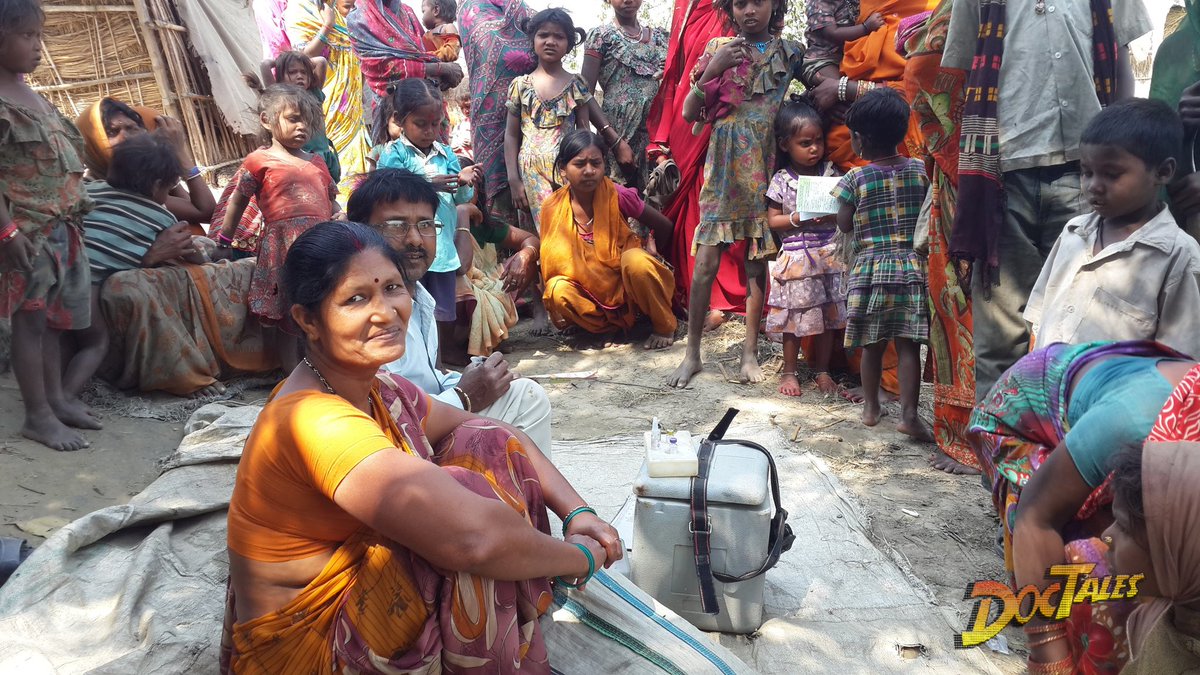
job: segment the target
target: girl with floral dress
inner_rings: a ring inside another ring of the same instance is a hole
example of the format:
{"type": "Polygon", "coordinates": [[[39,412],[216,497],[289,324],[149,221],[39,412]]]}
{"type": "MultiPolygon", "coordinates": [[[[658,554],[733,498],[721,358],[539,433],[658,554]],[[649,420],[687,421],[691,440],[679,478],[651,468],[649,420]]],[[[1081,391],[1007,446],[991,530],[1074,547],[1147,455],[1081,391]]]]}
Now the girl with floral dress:
{"type": "Polygon", "coordinates": [[[700,219],[692,245],[695,261],[689,305],[688,340],[684,360],[668,378],[669,385],[683,388],[702,368],[700,345],[705,318],[708,314],[711,290],[723,249],[738,241],[748,240],[745,265],[747,279],[746,330],[740,376],[742,382],[758,382],[764,379],[756,355],[766,283],[766,261],[775,255],[778,248],[770,231],[765,200],[771,168],[775,165],[776,144],[772,141],[775,118],[792,81],[799,78],[803,47],[776,34],[787,11],[787,0],[714,0],[714,8],[724,13],[738,31],[736,38],[713,38],[692,72],[692,90],[683,106],[683,116],[689,122],[712,125],[703,186],[699,197],[700,219]]]}
{"type": "Polygon", "coordinates": [[[626,169],[621,167],[610,157],[608,163],[611,178],[639,189],[644,188],[648,175],[646,152],[649,141],[647,119],[651,105],[659,89],[667,54],[668,34],[660,28],[644,26],[638,21],[637,14],[642,4],[641,0],[609,0],[615,14],[615,23],[601,25],[592,31],[584,45],[585,54],[581,75],[593,93],[598,82],[603,92],[602,110],[616,133],[628,141],[634,153],[635,165],[626,169]]]}

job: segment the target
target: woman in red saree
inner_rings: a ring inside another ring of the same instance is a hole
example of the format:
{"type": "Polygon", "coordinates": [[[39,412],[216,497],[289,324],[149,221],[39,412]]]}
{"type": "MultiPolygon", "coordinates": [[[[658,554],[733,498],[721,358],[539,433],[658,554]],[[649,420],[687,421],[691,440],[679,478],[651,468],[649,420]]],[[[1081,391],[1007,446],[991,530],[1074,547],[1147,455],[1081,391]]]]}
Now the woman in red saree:
{"type": "Polygon", "coordinates": [[[959,137],[966,78],[965,71],[941,68],[941,60],[950,20],[952,0],[943,0],[923,28],[906,42],[907,62],[905,80],[914,114],[913,118],[920,126],[922,145],[910,148],[914,156],[929,155],[932,165],[930,215],[928,229],[928,273],[931,314],[929,353],[934,379],[934,434],[939,449],[932,462],[935,468],[952,473],[979,473],[980,465],[964,434],[975,402],[974,357],[970,298],[961,286],[949,250],[949,237],[954,218],[957,190],[959,137]]]}
{"type": "MultiPolygon", "coordinates": [[[[692,126],[683,119],[682,108],[689,92],[691,72],[711,39],[734,35],[722,14],[714,10],[711,0],[676,0],[667,59],[660,89],[649,114],[647,124],[651,137],[647,154],[652,163],[674,159],[681,173],[679,189],[661,211],[676,224],[673,245],[666,253],[675,268],[676,292],[674,303],[677,308],[688,307],[694,261],[691,251],[692,241],[699,220],[699,195],[703,182],[704,169],[711,127],[706,125],[700,135],[693,135],[692,126]]],[[[741,261],[745,258],[741,242],[726,249],[712,290],[710,312],[718,315],[724,312],[745,313],[746,281],[741,261]]]]}

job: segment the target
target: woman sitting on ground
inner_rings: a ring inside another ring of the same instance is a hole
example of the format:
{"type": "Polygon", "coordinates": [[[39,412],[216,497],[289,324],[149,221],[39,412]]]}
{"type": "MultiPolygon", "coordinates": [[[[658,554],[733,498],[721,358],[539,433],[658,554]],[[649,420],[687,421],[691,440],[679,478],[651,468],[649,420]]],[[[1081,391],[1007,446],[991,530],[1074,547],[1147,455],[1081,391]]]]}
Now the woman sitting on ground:
{"type": "MultiPolygon", "coordinates": [[[[1097,537],[1113,520],[1108,482],[1112,457],[1119,448],[1144,443],[1165,401],[1195,363],[1178,353],[1154,342],[1098,342],[1080,345],[1053,344],[1028,354],[1002,376],[972,415],[968,433],[987,479],[993,484],[993,500],[1004,529],[1005,560],[1015,588],[1047,586],[1046,572],[1053,564],[1094,562],[1103,567],[1106,549],[1097,537]]],[[[1085,661],[1118,669],[1129,659],[1123,622],[1135,602],[1115,601],[1093,604],[1088,611],[1075,611],[1065,623],[1048,623],[1039,616],[1024,627],[1030,638],[1029,672],[1067,672],[1085,661]]]]}
{"type": "Polygon", "coordinates": [[[230,596],[228,600],[223,670],[243,673],[320,672],[439,672],[443,664],[456,672],[550,671],[538,618],[552,603],[550,576],[583,582],[596,570],[622,555],[616,532],[591,509],[522,431],[437,402],[400,377],[375,377],[380,367],[402,357],[412,305],[399,257],[378,232],[357,223],[321,223],[298,238],[289,251],[282,275],[291,315],[305,337],[307,357],[276,390],[260,414],[244,450],[229,511],[230,596]],[[565,543],[549,535],[547,506],[567,523],[565,543]]]}
{"type": "Polygon", "coordinates": [[[572,325],[592,334],[607,334],[631,328],[638,313],[649,316],[654,334],[643,344],[646,349],[663,349],[673,344],[677,323],[671,307],[675,281],[671,269],[657,257],[655,239],[664,249],[670,245],[674,225],[659,212],[645,204],[633,189],[622,187],[606,177],[605,144],[591,131],[578,130],[568,133],[561,142],[555,165],[566,185],[549,197],[541,208],[541,269],[545,288],[543,301],[553,322],[560,330],[572,325]],[[653,233],[643,241],[631,230],[628,219],[640,220],[653,233]]]}
{"type": "Polygon", "coordinates": [[[255,261],[211,264],[200,249],[215,250],[214,242],[198,237],[163,204],[184,170],[171,141],[156,133],[135,135],[113,147],[106,181],[93,181],[86,186],[96,208],[85,217],[85,236],[93,283],[92,326],[67,334],[76,351],[68,363],[63,386],[73,397],[78,395],[96,372],[119,388],[146,391],[162,391],[181,396],[213,396],[225,392],[219,379],[238,372],[264,372],[277,367],[276,358],[263,352],[259,324],[247,321],[247,295],[255,261]]]}
{"type": "Polygon", "coordinates": [[[179,220],[193,225],[192,233],[202,235],[205,231],[198,226],[211,223],[216,201],[194,160],[180,122],[146,107],[134,108],[112,98],[103,98],[87,108],[75,121],[85,140],[85,163],[88,168],[88,178],[105,181],[112,158],[113,148],[124,140],[147,131],[158,131],[170,142],[184,171],[183,176],[186,187],[182,184],[173,185],[164,206],[179,220]]]}

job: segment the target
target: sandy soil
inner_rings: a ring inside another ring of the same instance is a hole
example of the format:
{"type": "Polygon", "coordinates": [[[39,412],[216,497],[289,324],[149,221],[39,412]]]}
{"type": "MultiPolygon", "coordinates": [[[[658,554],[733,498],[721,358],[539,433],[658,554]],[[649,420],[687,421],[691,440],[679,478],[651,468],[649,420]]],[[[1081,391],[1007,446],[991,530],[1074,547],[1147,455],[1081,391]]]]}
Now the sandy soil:
{"type": "MultiPolygon", "coordinates": [[[[728,406],[741,409],[740,422],[768,422],[782,428],[796,451],[809,450],[823,457],[868,515],[870,538],[929,590],[955,626],[963,626],[971,606],[961,598],[971,580],[1004,579],[1003,560],[993,551],[996,522],[988,495],[976,477],[949,476],[929,468],[932,446],[918,444],[893,430],[899,407],[892,403],[889,416],[873,430],[859,423],[859,407],[836,398],[823,398],[810,382],[804,382],[804,396],[792,400],[777,393],[780,349],[764,340],[759,354],[769,378],[759,385],[742,385],[725,379],[736,375],[744,327],[731,322],[704,339],[705,369],[686,390],[667,389],[664,379],[682,357],[682,344],[660,352],[644,352],[638,342],[587,348],[561,336],[535,337],[528,335],[528,322],[521,322],[508,342],[509,358],[519,372],[527,375],[596,370],[597,380],[546,382],[554,407],[556,440],[602,438],[646,429],[656,414],[665,428],[707,433],[728,406]]],[[[47,530],[95,509],[127,501],[158,476],[157,461],[171,453],[182,436],[183,423],[133,417],[103,409],[106,430],[87,433],[92,447],[76,453],[56,453],[19,437],[22,409],[16,384],[9,373],[0,377],[0,486],[0,536],[19,536],[38,544],[47,530]]],[[[1011,628],[1005,632],[1013,657],[987,652],[1004,672],[1023,670],[1023,635],[1011,628]]],[[[245,401],[260,400],[266,391],[255,387],[238,396],[245,401]]]]}

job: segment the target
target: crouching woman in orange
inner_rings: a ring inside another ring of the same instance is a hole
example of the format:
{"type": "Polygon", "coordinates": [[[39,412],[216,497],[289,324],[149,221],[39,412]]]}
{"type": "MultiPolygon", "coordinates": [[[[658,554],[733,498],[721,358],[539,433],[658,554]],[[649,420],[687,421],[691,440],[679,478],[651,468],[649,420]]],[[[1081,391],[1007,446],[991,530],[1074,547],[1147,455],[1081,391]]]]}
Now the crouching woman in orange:
{"type": "Polygon", "coordinates": [[[291,314],[306,339],[307,356],[271,396],[246,443],[228,513],[230,577],[221,670],[235,673],[551,672],[538,617],[551,606],[551,578],[580,585],[597,569],[622,555],[616,532],[590,508],[523,432],[435,401],[401,377],[377,378],[378,368],[403,356],[412,303],[398,256],[378,233],[357,223],[321,223],[300,236],[290,248],[281,275],[291,314]],[[564,519],[566,542],[549,535],[547,507],[564,519]]]}
{"type": "Polygon", "coordinates": [[[541,267],[544,284],[544,304],[556,328],[563,329],[573,326],[593,334],[608,334],[631,328],[638,314],[649,316],[653,333],[643,346],[648,349],[662,349],[673,344],[677,321],[671,309],[674,286],[673,271],[658,257],[656,243],[669,247],[674,225],[659,212],[644,203],[633,189],[621,187],[606,177],[604,142],[592,132],[581,130],[568,133],[561,143],[555,165],[566,184],[545,201],[541,210],[541,267]],[[637,221],[652,233],[643,240],[630,228],[630,219],[637,221]]]}

